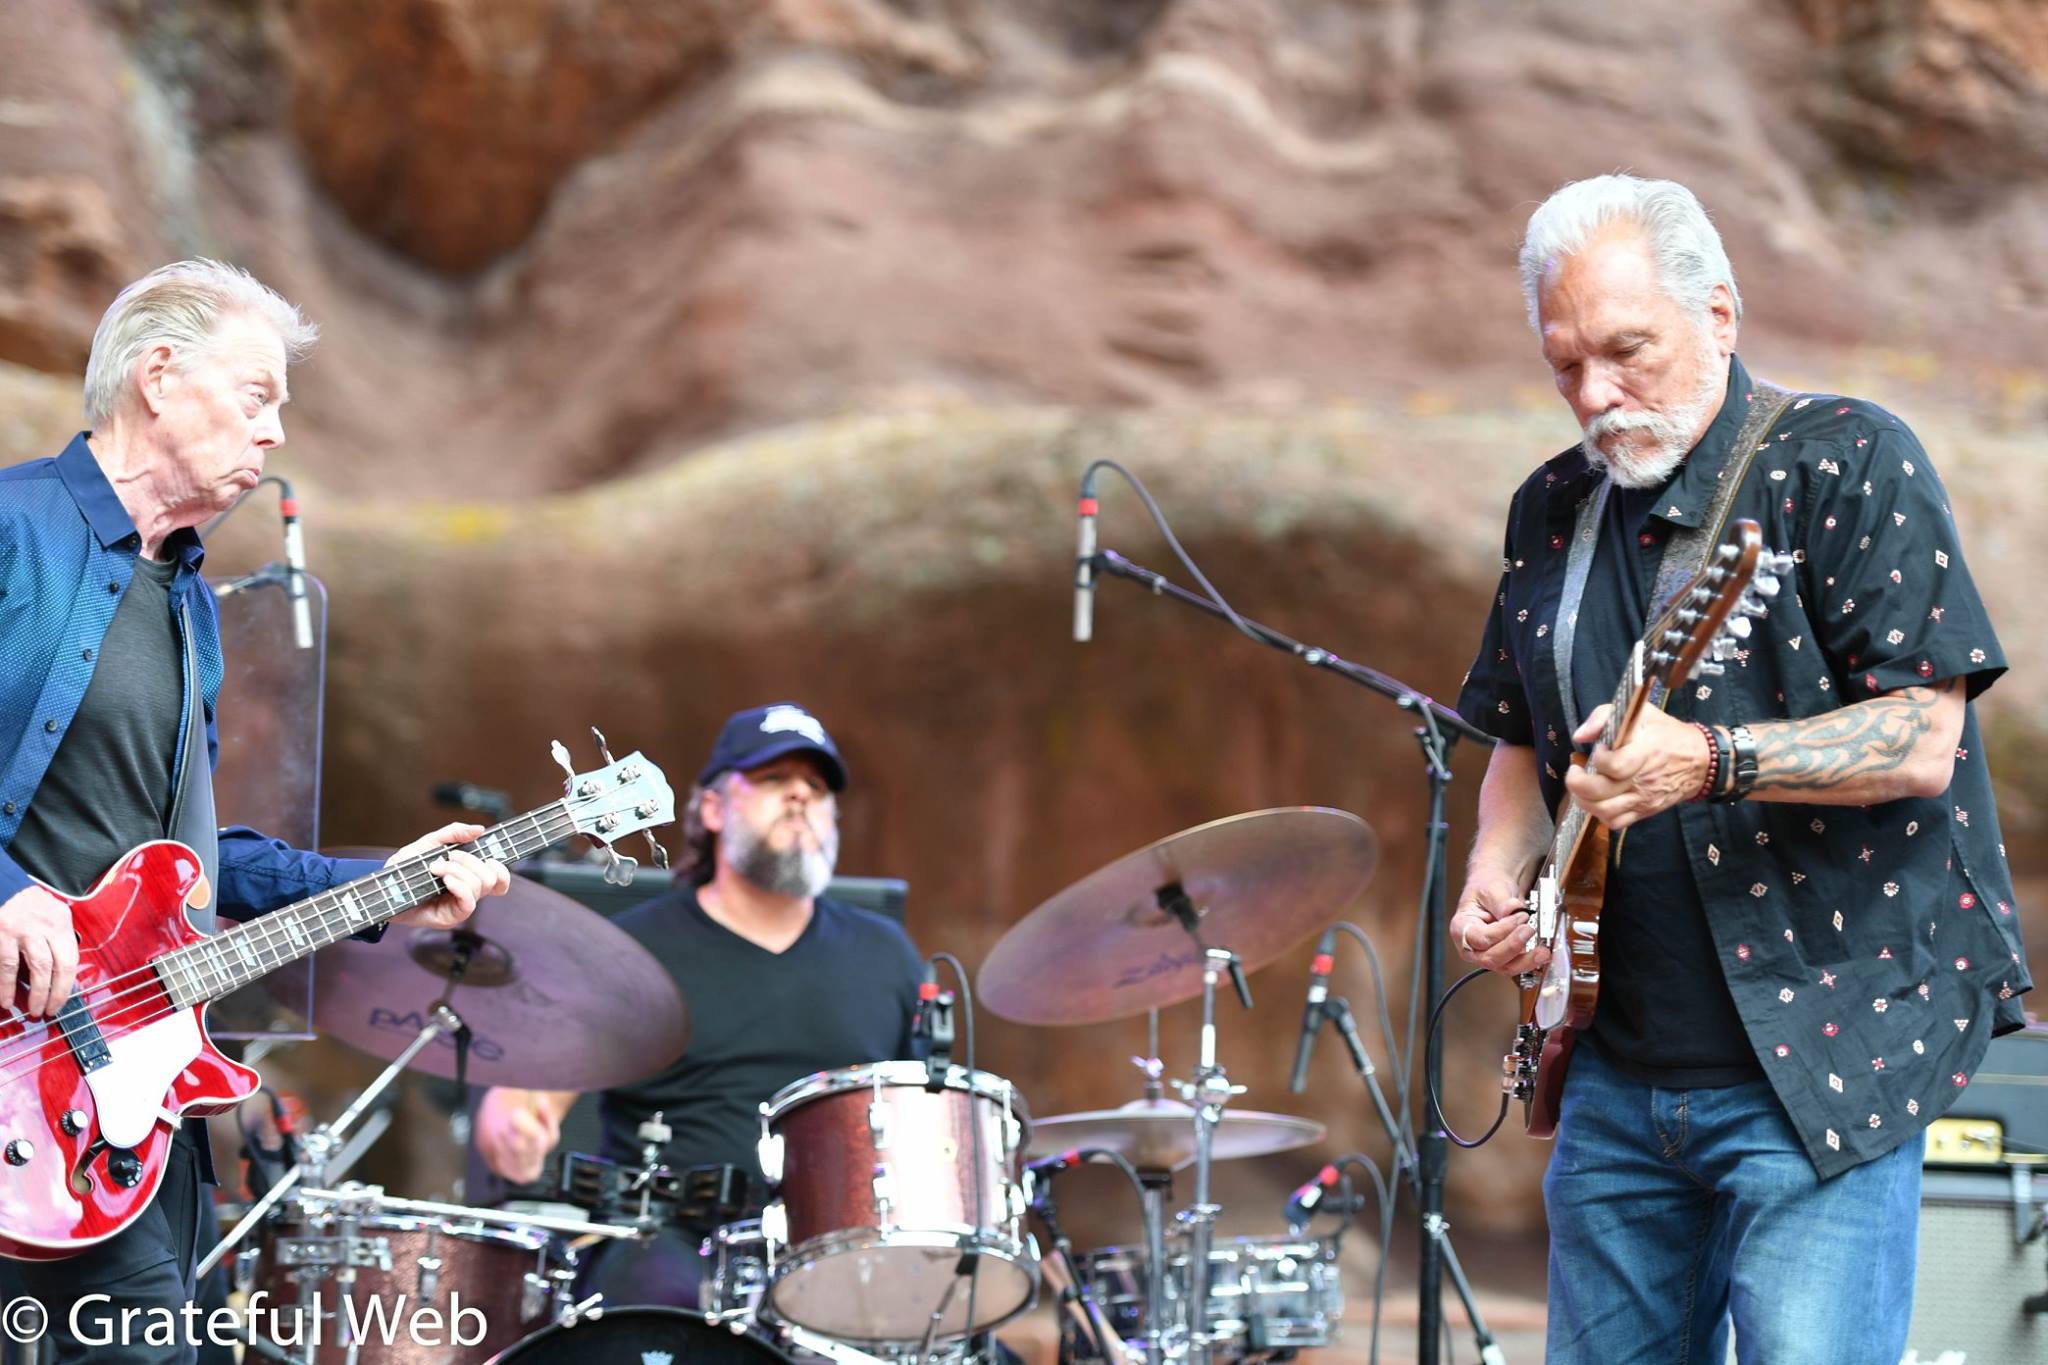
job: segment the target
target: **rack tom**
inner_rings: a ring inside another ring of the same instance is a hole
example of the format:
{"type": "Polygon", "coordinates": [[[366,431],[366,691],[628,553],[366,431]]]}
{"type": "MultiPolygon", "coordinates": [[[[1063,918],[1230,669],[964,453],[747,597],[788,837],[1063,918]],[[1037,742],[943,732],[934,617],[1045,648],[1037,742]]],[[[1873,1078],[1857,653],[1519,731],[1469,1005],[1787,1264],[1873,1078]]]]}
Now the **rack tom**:
{"type": "Polygon", "coordinates": [[[945,1340],[990,1328],[1029,1307],[1037,1289],[1037,1249],[1022,1224],[1026,1206],[1019,1163],[1029,1128],[1022,1099],[1008,1080],[951,1066],[934,1089],[924,1063],[900,1060],[817,1073],[784,1088],[762,1107],[761,1166],[779,1196],[762,1214],[771,1277],[765,1305],[777,1318],[838,1339],[873,1343],[918,1341],[937,1319],[934,1339],[945,1340]],[[968,1249],[978,1250],[972,1279],[955,1273],[968,1249]]]}

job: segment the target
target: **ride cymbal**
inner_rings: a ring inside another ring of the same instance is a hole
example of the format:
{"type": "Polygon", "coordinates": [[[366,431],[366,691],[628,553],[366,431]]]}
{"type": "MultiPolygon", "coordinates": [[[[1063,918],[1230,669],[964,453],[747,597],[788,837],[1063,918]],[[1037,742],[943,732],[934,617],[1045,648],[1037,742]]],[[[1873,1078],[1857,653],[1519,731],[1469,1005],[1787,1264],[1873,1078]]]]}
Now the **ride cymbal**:
{"type": "Polygon", "coordinates": [[[1036,907],[1001,938],[983,965],[976,988],[981,1003],[1006,1019],[1025,1024],[1078,1024],[1110,1021],[1193,998],[1202,990],[1203,953],[1170,906],[1178,903],[1189,909],[1203,944],[1235,952],[1247,973],[1264,965],[1338,917],[1368,882],[1377,862],[1377,840],[1364,821],[1346,811],[1296,806],[1223,818],[1170,836],[1099,869],[1036,907]]]}

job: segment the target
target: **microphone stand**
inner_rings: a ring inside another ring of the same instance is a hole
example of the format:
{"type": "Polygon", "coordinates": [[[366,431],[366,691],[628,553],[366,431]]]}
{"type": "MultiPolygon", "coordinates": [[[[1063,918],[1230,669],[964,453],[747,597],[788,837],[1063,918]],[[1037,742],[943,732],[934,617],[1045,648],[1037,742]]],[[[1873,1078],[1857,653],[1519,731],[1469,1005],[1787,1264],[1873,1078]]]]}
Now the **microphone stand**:
{"type": "MultiPolygon", "coordinates": [[[[1415,736],[1422,752],[1429,787],[1425,884],[1421,903],[1423,998],[1433,1003],[1442,993],[1445,968],[1444,926],[1447,890],[1447,833],[1444,795],[1451,779],[1450,754],[1460,736],[1490,747],[1495,741],[1450,709],[1394,679],[1315,646],[1307,645],[1240,615],[1235,619],[1256,639],[1303,662],[1382,695],[1417,717],[1415,736]]],[[[1436,1365],[1439,1360],[1444,1256],[1443,1184],[1449,1140],[1432,1094],[1441,1092],[1442,1034],[1430,1033],[1425,1049],[1425,1120],[1415,1178],[1422,1222],[1419,1244],[1418,1365],[1436,1365]]],[[[1228,621],[1233,617],[1211,602],[1106,548],[1084,559],[1098,574],[1137,583],[1153,593],[1228,621]]]]}

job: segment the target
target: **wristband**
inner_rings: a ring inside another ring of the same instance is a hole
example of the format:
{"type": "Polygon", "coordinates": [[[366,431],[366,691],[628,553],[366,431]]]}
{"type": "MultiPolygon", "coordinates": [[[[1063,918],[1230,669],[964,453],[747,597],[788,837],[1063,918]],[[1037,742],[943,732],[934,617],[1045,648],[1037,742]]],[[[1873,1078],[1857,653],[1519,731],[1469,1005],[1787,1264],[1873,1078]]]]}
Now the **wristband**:
{"type": "Polygon", "coordinates": [[[1693,722],[1706,740],[1708,749],[1708,763],[1700,789],[1691,799],[1695,801],[1709,800],[1717,791],[1719,777],[1723,766],[1720,742],[1713,729],[1704,723],[1693,722]]]}
{"type": "Polygon", "coordinates": [[[1748,796],[1758,781],[1758,763],[1754,737],[1746,726],[1738,725],[1729,729],[1729,742],[1732,753],[1730,782],[1727,790],[1720,799],[1727,802],[1739,801],[1748,796]]]}

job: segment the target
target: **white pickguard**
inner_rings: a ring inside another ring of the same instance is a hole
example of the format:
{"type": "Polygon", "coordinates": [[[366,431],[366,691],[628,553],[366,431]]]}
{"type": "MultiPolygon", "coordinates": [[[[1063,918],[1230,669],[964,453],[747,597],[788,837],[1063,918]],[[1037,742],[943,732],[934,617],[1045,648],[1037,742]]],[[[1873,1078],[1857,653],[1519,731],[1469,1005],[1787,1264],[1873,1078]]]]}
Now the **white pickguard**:
{"type": "Polygon", "coordinates": [[[164,1017],[106,1042],[112,1061],[86,1074],[85,1081],[94,1098],[100,1134],[111,1148],[139,1148],[159,1119],[168,1117],[164,1104],[173,1081],[201,1053],[203,1043],[195,1010],[179,1009],[164,1017]]]}
{"type": "MultiPolygon", "coordinates": [[[[1554,1028],[1563,1020],[1570,993],[1571,959],[1561,938],[1550,946],[1551,956],[1543,968],[1541,982],[1532,1012],[1537,1027],[1547,1030],[1554,1028]]],[[[1559,928],[1568,930],[1571,923],[1567,917],[1559,928]]]]}

